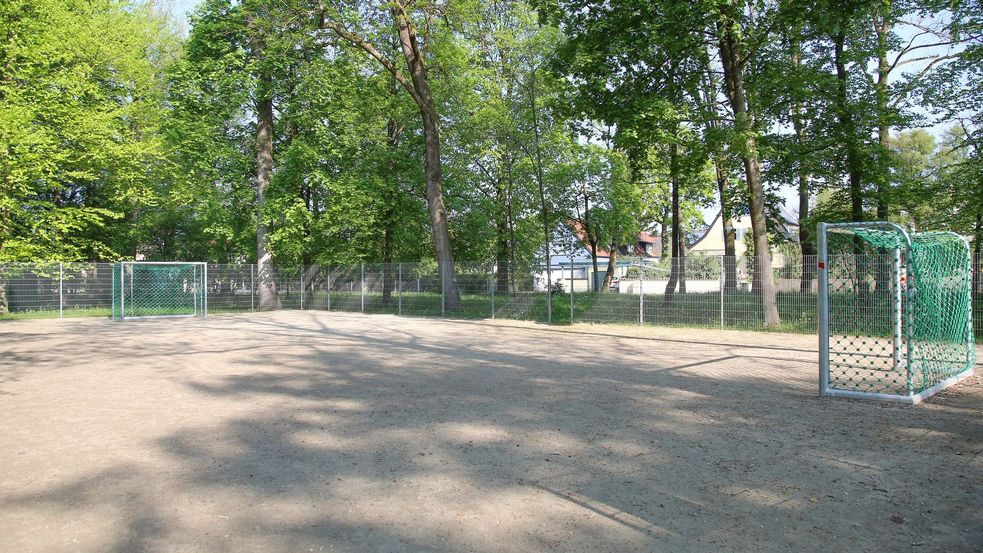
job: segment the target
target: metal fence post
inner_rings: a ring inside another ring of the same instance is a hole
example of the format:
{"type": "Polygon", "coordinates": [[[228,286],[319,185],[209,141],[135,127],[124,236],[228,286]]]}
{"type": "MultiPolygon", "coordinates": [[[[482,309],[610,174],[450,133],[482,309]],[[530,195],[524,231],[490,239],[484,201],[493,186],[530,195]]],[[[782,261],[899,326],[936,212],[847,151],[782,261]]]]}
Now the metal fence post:
{"type": "Polygon", "coordinates": [[[63,318],[63,264],[61,261],[59,264],[59,282],[58,286],[59,300],[59,318],[63,318]]]}
{"type": "Polygon", "coordinates": [[[445,299],[446,299],[443,279],[441,269],[439,262],[438,263],[438,279],[440,283],[441,291],[441,318],[445,318],[446,312],[445,299]]]}
{"type": "Polygon", "coordinates": [[[207,318],[208,314],[208,265],[206,261],[203,265],[203,316],[207,318]]]}
{"type": "Polygon", "coordinates": [[[720,313],[720,328],[724,329],[725,326],[724,311],[725,276],[725,256],[720,256],[720,274],[719,278],[720,284],[720,303],[719,307],[720,313]]]}
{"type": "Polygon", "coordinates": [[[402,265],[401,261],[398,265],[397,293],[398,313],[396,314],[401,315],[402,313],[402,265]]]}
{"type": "Polygon", "coordinates": [[[250,264],[250,289],[251,307],[251,311],[255,311],[255,271],[256,265],[250,264]]]}
{"type": "Polygon", "coordinates": [[[491,276],[491,318],[495,320],[495,298],[497,286],[497,266],[495,272],[494,270],[491,276]]]}
{"type": "Polygon", "coordinates": [[[331,310],[331,303],[332,285],[333,287],[332,278],[332,274],[333,270],[329,267],[327,278],[327,300],[326,304],[327,308],[327,312],[331,310]]]}
{"type": "Polygon", "coordinates": [[[125,320],[125,262],[120,262],[119,267],[120,265],[120,320],[125,320]]]}
{"type": "Polygon", "coordinates": [[[644,295],[643,290],[644,274],[644,269],[643,260],[639,259],[639,276],[638,280],[639,284],[639,325],[644,324],[644,295]]]}
{"type": "Polygon", "coordinates": [[[305,266],[301,265],[300,276],[300,310],[304,310],[304,267],[305,266]]]}
{"type": "Polygon", "coordinates": [[[360,295],[360,312],[364,314],[365,308],[365,271],[364,262],[360,264],[360,273],[361,271],[360,284],[361,288],[360,295]]]}

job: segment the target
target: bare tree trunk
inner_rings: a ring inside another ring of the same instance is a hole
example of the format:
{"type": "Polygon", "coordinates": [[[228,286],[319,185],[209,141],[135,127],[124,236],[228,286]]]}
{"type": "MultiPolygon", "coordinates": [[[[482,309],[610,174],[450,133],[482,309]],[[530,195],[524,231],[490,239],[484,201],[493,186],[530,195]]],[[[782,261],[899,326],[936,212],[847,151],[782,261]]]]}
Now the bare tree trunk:
{"type": "Polygon", "coordinates": [[[590,220],[590,197],[585,188],[583,193],[584,205],[584,212],[581,220],[582,224],[582,230],[584,234],[584,241],[588,244],[590,251],[593,272],[589,287],[590,291],[598,291],[597,278],[599,273],[598,266],[598,256],[597,254],[598,242],[593,233],[593,226],[590,220]]]}
{"type": "Polygon", "coordinates": [[[547,281],[547,308],[550,318],[552,313],[552,294],[551,247],[548,204],[546,199],[544,170],[543,169],[540,135],[538,104],[538,95],[536,87],[536,69],[531,72],[530,91],[530,98],[533,123],[536,178],[538,186],[545,245],[545,258],[547,281]]]}
{"type": "MultiPolygon", "coordinates": [[[[841,22],[841,27],[833,37],[834,47],[834,62],[836,70],[837,88],[835,107],[845,146],[845,159],[851,210],[851,220],[857,222],[865,221],[863,202],[863,181],[862,161],[857,140],[856,126],[848,99],[848,76],[845,55],[845,22],[841,22]]],[[[868,257],[861,255],[864,251],[862,242],[858,236],[854,238],[854,248],[855,257],[854,264],[854,290],[860,296],[866,296],[867,290],[863,276],[867,271],[868,257]]]]}
{"type": "Polygon", "coordinates": [[[722,159],[718,156],[715,160],[715,168],[721,208],[721,220],[723,229],[724,251],[724,290],[735,290],[737,286],[736,239],[733,219],[731,213],[730,200],[727,193],[729,180],[722,159]]]}
{"type": "Polygon", "coordinates": [[[496,186],[496,267],[496,287],[498,293],[507,293],[509,282],[509,249],[510,245],[508,219],[508,198],[506,186],[500,174],[496,186]]]}
{"type": "MultiPolygon", "coordinates": [[[[680,189],[678,154],[678,145],[674,142],[670,147],[669,155],[670,161],[670,171],[672,224],[671,249],[671,267],[669,279],[665,288],[664,301],[668,303],[672,302],[675,290],[680,281],[682,261],[682,252],[681,243],[682,239],[680,209],[680,189]]],[[[680,286],[685,289],[685,283],[680,286]]]]}
{"type": "Polygon", "coordinates": [[[387,221],[384,229],[383,252],[383,259],[384,263],[383,272],[383,280],[382,299],[383,305],[390,306],[392,299],[392,295],[395,285],[395,275],[394,246],[392,218],[392,214],[387,214],[387,221]]]}
{"type": "Polygon", "coordinates": [[[881,5],[885,12],[879,17],[875,15],[874,20],[874,27],[877,37],[878,68],[877,80],[875,84],[875,96],[877,108],[878,135],[880,150],[878,156],[881,162],[877,172],[876,185],[877,204],[876,211],[878,220],[887,221],[889,216],[889,183],[890,151],[889,80],[891,63],[888,58],[890,50],[888,38],[892,25],[890,16],[891,0],[883,0],[881,5]]]}
{"type": "MultiPolygon", "coordinates": [[[[606,269],[606,273],[601,287],[601,291],[604,292],[610,291],[611,286],[613,281],[613,277],[617,267],[618,246],[616,243],[612,243],[610,247],[609,257],[606,269]]],[[[595,263],[595,272],[596,270],[596,261],[595,263]]]]}
{"type": "Polygon", "coordinates": [[[7,298],[6,289],[6,282],[2,273],[3,269],[0,265],[0,315],[4,315],[9,313],[9,306],[7,298]]]}
{"type": "Polygon", "coordinates": [[[861,161],[859,149],[857,144],[856,129],[849,103],[847,86],[848,78],[844,53],[845,43],[845,30],[841,29],[833,38],[837,83],[836,106],[837,117],[843,134],[846,151],[846,163],[851,209],[852,220],[859,222],[864,220],[863,203],[861,161]]]}
{"type": "Polygon", "coordinates": [[[761,296],[764,322],[765,326],[774,326],[780,324],[780,318],[777,307],[777,295],[772,268],[765,212],[764,193],[756,137],[754,133],[755,124],[753,115],[748,108],[743,76],[744,66],[747,62],[740,50],[740,40],[735,32],[736,18],[721,23],[722,34],[719,47],[730,101],[735,117],[738,134],[743,142],[740,149],[743,161],[750,199],[750,213],[756,255],[755,262],[754,279],[759,286],[755,286],[755,292],[761,296]]]}
{"type": "MultiPolygon", "coordinates": [[[[718,146],[714,148],[713,157],[720,207],[720,214],[723,231],[724,253],[724,290],[735,290],[737,285],[737,275],[735,233],[729,192],[730,186],[725,156],[722,147],[718,146]]],[[[707,129],[715,129],[719,127],[718,115],[717,88],[718,84],[714,72],[708,63],[704,68],[707,77],[704,101],[706,106],[714,115],[707,120],[707,129]]]]}
{"type": "MultiPolygon", "coordinates": [[[[394,272],[394,235],[397,217],[395,205],[391,202],[385,206],[383,216],[384,220],[383,255],[384,264],[382,300],[384,305],[390,306],[395,283],[394,272]]],[[[387,137],[389,150],[395,156],[399,143],[399,125],[394,116],[390,115],[387,121],[387,137]]],[[[390,178],[394,182],[393,190],[395,194],[399,194],[399,172],[393,159],[390,163],[390,178]]],[[[390,83],[390,95],[395,97],[398,93],[398,83],[394,76],[390,83]]],[[[395,42],[392,48],[397,49],[395,42]]]]}
{"type": "Polygon", "coordinates": [[[410,72],[413,86],[419,98],[425,145],[426,194],[442,288],[446,309],[454,311],[460,308],[460,294],[457,286],[447,220],[442,193],[442,166],[440,154],[439,120],[429,85],[428,72],[418,42],[416,28],[408,16],[404,5],[393,9],[403,53],[410,72]]]}
{"type": "Polygon", "coordinates": [[[383,65],[410,95],[420,110],[425,146],[425,156],[426,194],[435,251],[446,309],[457,310],[460,306],[460,294],[456,281],[447,218],[442,196],[442,168],[440,154],[439,119],[429,85],[428,72],[418,39],[417,28],[411,19],[407,0],[393,0],[391,12],[396,24],[400,46],[410,75],[409,80],[399,71],[394,62],[369,42],[349,31],[336,22],[325,19],[325,12],[321,13],[320,26],[331,30],[339,37],[363,50],[383,65]]]}
{"type": "Polygon", "coordinates": [[[271,182],[273,165],[273,121],[272,83],[269,75],[263,74],[259,80],[260,98],[257,102],[257,164],[256,193],[257,225],[256,229],[257,251],[257,290],[260,310],[277,309],[281,307],[275,280],[275,271],[272,261],[272,256],[266,245],[266,236],[269,230],[265,221],[265,194],[271,182]]]}
{"type": "MultiPolygon", "coordinates": [[[[886,221],[889,219],[890,171],[891,161],[890,146],[889,83],[890,69],[888,35],[891,29],[890,8],[890,0],[884,0],[881,5],[885,12],[879,16],[875,15],[873,23],[877,38],[878,70],[875,85],[875,96],[877,113],[878,137],[877,170],[874,174],[876,185],[876,220],[886,221]]],[[[889,294],[891,287],[891,261],[887,250],[880,249],[875,263],[875,290],[882,294],[889,294]]]]}
{"type": "MultiPolygon", "coordinates": [[[[798,182],[798,209],[799,241],[801,257],[800,293],[811,293],[816,269],[816,245],[812,235],[812,228],[808,221],[811,188],[810,184],[811,176],[804,168],[801,159],[796,170],[798,182]]],[[[796,95],[792,103],[792,121],[800,158],[805,139],[805,129],[803,119],[803,109],[797,90],[792,93],[796,95]]],[[[797,72],[801,64],[800,46],[797,40],[793,40],[791,57],[793,68],[797,72]]]]}

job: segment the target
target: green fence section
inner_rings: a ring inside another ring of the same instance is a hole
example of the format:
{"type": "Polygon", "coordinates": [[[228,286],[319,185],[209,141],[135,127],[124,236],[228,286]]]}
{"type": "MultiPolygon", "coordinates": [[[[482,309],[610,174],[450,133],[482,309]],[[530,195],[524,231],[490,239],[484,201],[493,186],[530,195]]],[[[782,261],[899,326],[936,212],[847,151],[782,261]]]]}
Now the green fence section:
{"type": "MultiPolygon", "coordinates": [[[[611,291],[593,291],[585,265],[555,265],[552,274],[553,291],[548,302],[544,269],[509,272],[503,281],[493,264],[457,264],[456,271],[461,302],[457,309],[447,306],[435,263],[365,264],[292,268],[277,267],[273,272],[280,309],[326,310],[431,317],[475,319],[497,318],[568,324],[572,322],[744,329],[764,329],[760,296],[753,291],[751,260],[714,257],[690,257],[685,261],[687,292],[665,293],[670,262],[629,259],[619,265],[620,276],[611,291]]],[[[119,298],[119,265],[106,263],[40,264],[0,263],[0,320],[69,317],[111,317],[115,303],[125,304],[127,298],[119,298]]],[[[777,304],[782,323],[770,330],[814,334],[817,328],[816,281],[809,272],[804,284],[802,267],[814,268],[814,258],[776,260],[777,304]]],[[[255,311],[259,308],[255,266],[250,264],[208,264],[202,291],[207,287],[207,305],[209,314],[255,311]]],[[[148,305],[160,314],[193,314],[202,308],[206,298],[189,294],[182,277],[172,277],[173,268],[160,271],[141,271],[132,282],[143,284],[131,306],[148,305]]],[[[974,293],[973,316],[976,340],[983,342],[983,290],[974,293]]],[[[833,305],[851,306],[857,299],[851,292],[833,297],[833,305]]],[[[864,301],[875,302],[877,297],[872,295],[864,301]]]]}

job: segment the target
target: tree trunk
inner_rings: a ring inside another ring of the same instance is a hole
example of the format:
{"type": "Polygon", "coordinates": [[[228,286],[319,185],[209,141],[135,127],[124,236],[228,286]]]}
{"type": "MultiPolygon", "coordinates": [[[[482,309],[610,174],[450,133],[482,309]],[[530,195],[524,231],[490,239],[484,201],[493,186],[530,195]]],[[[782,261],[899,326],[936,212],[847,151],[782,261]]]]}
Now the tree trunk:
{"type": "Polygon", "coordinates": [[[889,13],[891,8],[891,0],[882,0],[881,6],[884,10],[883,14],[874,17],[874,27],[877,35],[878,73],[875,85],[875,94],[877,113],[879,148],[878,156],[879,160],[876,182],[877,205],[876,210],[878,220],[885,221],[889,219],[889,192],[890,184],[888,180],[890,172],[890,121],[889,90],[890,62],[888,58],[890,47],[888,40],[888,36],[891,30],[891,21],[889,13]]]}
{"type": "MultiPolygon", "coordinates": [[[[720,205],[720,214],[723,231],[724,253],[723,261],[724,269],[724,291],[737,289],[737,275],[735,233],[729,194],[730,187],[725,155],[721,146],[715,146],[713,153],[714,166],[720,205]]],[[[719,129],[717,93],[718,84],[711,66],[707,63],[704,68],[707,78],[704,94],[704,101],[707,108],[713,115],[707,121],[707,128],[711,130],[719,129]]]]}
{"type": "Polygon", "coordinates": [[[737,285],[736,239],[733,219],[731,215],[730,200],[727,193],[729,182],[721,157],[717,156],[714,161],[721,208],[721,220],[723,229],[724,251],[724,291],[736,290],[737,285]]]}
{"type": "Polygon", "coordinates": [[[438,264],[444,303],[447,310],[456,311],[460,306],[460,294],[457,286],[447,219],[442,192],[442,169],[440,151],[439,120],[429,85],[428,72],[418,43],[417,30],[407,14],[405,6],[397,1],[397,6],[391,10],[395,19],[401,48],[410,73],[414,98],[420,110],[425,144],[425,157],[426,193],[436,258],[438,264]]]}
{"type": "Polygon", "coordinates": [[[510,245],[509,236],[508,213],[509,208],[507,190],[500,172],[496,188],[496,267],[496,287],[498,293],[507,293],[509,282],[509,249],[510,245]]]}
{"type": "MultiPolygon", "coordinates": [[[[811,175],[802,165],[802,153],[805,140],[805,131],[802,104],[798,97],[799,91],[795,90],[792,105],[792,121],[798,149],[799,164],[796,169],[798,182],[798,211],[799,239],[801,258],[800,293],[810,293],[812,289],[812,282],[815,277],[816,265],[816,245],[813,238],[811,224],[808,225],[811,175]]],[[[799,46],[797,41],[792,41],[792,53],[791,58],[794,71],[798,72],[801,62],[799,46]]]]}
{"type": "Polygon", "coordinates": [[[739,39],[734,30],[737,19],[731,17],[729,21],[723,21],[721,25],[722,34],[719,47],[730,101],[735,120],[739,138],[743,143],[740,148],[750,199],[750,212],[755,250],[754,291],[761,296],[763,316],[765,326],[774,326],[781,323],[777,307],[777,295],[772,268],[765,212],[764,193],[756,139],[754,132],[755,124],[753,114],[748,107],[743,75],[744,69],[739,39]]]}
{"type": "MultiPolygon", "coordinates": [[[[848,76],[845,57],[845,30],[846,22],[841,22],[841,27],[833,38],[834,46],[834,62],[836,69],[837,86],[836,101],[836,111],[845,147],[845,160],[849,191],[852,221],[861,222],[865,220],[863,204],[863,177],[856,128],[848,98],[848,76]]],[[[863,253],[864,247],[860,237],[854,237],[854,290],[861,298],[867,294],[867,286],[863,284],[869,260],[863,253]]]]}
{"type": "MultiPolygon", "coordinates": [[[[384,209],[383,218],[384,231],[383,242],[383,255],[384,265],[382,300],[384,305],[390,306],[395,283],[394,235],[397,219],[397,210],[391,198],[384,209]]],[[[399,124],[391,114],[387,121],[387,145],[393,157],[390,163],[389,171],[393,184],[393,195],[400,193],[398,178],[399,172],[394,159],[399,145],[399,124]]],[[[398,83],[394,76],[390,83],[390,95],[395,97],[398,93],[398,83]]],[[[397,45],[393,43],[393,48],[397,50],[397,45]]]]}
{"type": "Polygon", "coordinates": [[[422,117],[426,147],[425,162],[426,182],[426,192],[436,254],[446,309],[453,311],[460,308],[460,296],[455,277],[455,271],[441,186],[442,172],[440,157],[439,134],[438,125],[435,117],[425,113],[422,117]]]}
{"type": "Polygon", "coordinates": [[[800,172],[799,177],[799,217],[798,215],[800,249],[802,258],[801,263],[800,293],[812,293],[812,282],[816,275],[817,251],[811,225],[808,221],[809,209],[809,177],[800,172]]]}
{"type": "Polygon", "coordinates": [[[530,100],[533,123],[536,177],[538,186],[544,236],[547,283],[547,309],[549,318],[552,318],[552,290],[551,249],[549,214],[545,190],[545,179],[542,158],[538,112],[538,95],[536,87],[536,73],[534,69],[531,74],[530,87],[530,100]]]}
{"type": "MultiPolygon", "coordinates": [[[[613,276],[616,270],[618,251],[618,246],[616,243],[612,243],[610,247],[609,257],[606,269],[605,277],[602,284],[601,291],[604,292],[610,291],[613,280],[613,276]]],[[[596,270],[596,263],[595,265],[595,272],[596,270]]]]}
{"type": "Polygon", "coordinates": [[[0,315],[4,315],[9,313],[9,306],[6,293],[6,282],[2,274],[3,269],[0,265],[0,315]]]}
{"type": "Polygon", "coordinates": [[[843,140],[846,150],[846,163],[851,209],[851,217],[854,222],[864,221],[861,159],[857,141],[855,124],[849,104],[848,93],[848,77],[844,55],[845,41],[845,30],[841,29],[833,38],[834,44],[834,57],[837,81],[836,106],[837,118],[843,134],[843,140]]]}
{"type": "Polygon", "coordinates": [[[598,242],[593,233],[593,229],[590,220],[590,198],[585,188],[583,195],[584,201],[584,213],[582,219],[582,230],[584,234],[584,238],[589,247],[590,251],[592,267],[593,271],[589,288],[590,291],[598,291],[597,278],[599,273],[597,252],[598,242]]]}
{"type": "Polygon", "coordinates": [[[257,290],[260,310],[277,309],[281,307],[275,280],[275,271],[272,261],[272,256],[266,246],[266,236],[269,230],[265,221],[265,195],[271,181],[273,165],[273,107],[271,87],[272,83],[269,75],[261,75],[259,81],[259,90],[260,98],[257,102],[257,165],[256,192],[257,226],[256,230],[257,252],[257,290]]]}
{"type": "Polygon", "coordinates": [[[394,241],[393,236],[394,230],[391,221],[393,217],[389,211],[386,215],[387,219],[384,230],[383,249],[383,280],[382,299],[383,305],[387,306],[391,304],[395,281],[395,275],[396,269],[394,259],[394,241]]]}
{"type": "Polygon", "coordinates": [[[672,302],[674,293],[678,283],[681,292],[685,291],[685,284],[682,280],[683,254],[681,245],[683,240],[681,226],[680,203],[680,187],[678,153],[678,146],[675,142],[670,145],[669,155],[670,161],[671,207],[672,214],[671,219],[672,230],[671,235],[671,267],[669,279],[666,285],[664,299],[666,303],[672,302]]]}

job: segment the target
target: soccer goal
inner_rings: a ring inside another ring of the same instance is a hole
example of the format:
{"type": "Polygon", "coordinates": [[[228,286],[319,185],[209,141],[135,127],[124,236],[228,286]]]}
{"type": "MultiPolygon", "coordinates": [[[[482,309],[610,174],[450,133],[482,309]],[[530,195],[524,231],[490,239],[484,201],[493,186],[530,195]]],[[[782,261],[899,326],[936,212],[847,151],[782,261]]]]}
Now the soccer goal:
{"type": "Polygon", "coordinates": [[[119,262],[114,266],[113,281],[113,318],[121,320],[130,318],[207,316],[207,264],[198,262],[137,262],[119,262]]]}
{"type": "Polygon", "coordinates": [[[969,244],[957,234],[946,232],[908,232],[894,224],[885,222],[818,224],[818,285],[820,376],[820,395],[885,400],[914,404],[972,374],[975,357],[971,303],[971,262],[969,244]]]}

